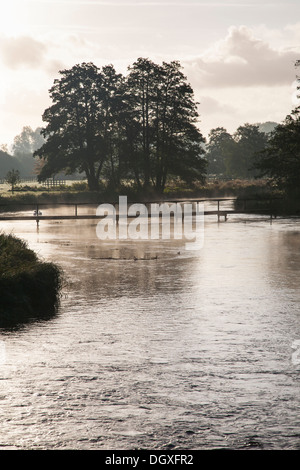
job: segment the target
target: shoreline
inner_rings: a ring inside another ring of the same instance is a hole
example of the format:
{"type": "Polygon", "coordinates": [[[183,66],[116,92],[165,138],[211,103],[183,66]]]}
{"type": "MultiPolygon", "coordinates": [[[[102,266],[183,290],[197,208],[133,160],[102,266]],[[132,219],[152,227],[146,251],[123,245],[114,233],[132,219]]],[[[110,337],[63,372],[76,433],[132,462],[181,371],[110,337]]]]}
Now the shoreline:
{"type": "Polygon", "coordinates": [[[167,202],[172,200],[236,198],[235,208],[239,208],[246,202],[247,212],[254,213],[263,209],[270,211],[270,206],[277,215],[300,215],[300,204],[298,195],[289,196],[271,185],[269,180],[264,179],[258,180],[234,180],[224,181],[215,179],[203,185],[196,183],[189,186],[176,181],[170,182],[162,194],[156,192],[154,188],[147,190],[139,190],[129,185],[123,185],[119,191],[104,188],[100,191],[90,191],[85,188],[79,190],[77,186],[66,186],[47,192],[41,189],[40,191],[30,187],[15,189],[14,193],[0,193],[0,212],[4,212],[8,209],[12,211],[20,210],[26,205],[35,210],[38,206],[67,204],[100,204],[107,203],[112,204],[116,203],[120,195],[126,195],[129,203],[167,202]]]}

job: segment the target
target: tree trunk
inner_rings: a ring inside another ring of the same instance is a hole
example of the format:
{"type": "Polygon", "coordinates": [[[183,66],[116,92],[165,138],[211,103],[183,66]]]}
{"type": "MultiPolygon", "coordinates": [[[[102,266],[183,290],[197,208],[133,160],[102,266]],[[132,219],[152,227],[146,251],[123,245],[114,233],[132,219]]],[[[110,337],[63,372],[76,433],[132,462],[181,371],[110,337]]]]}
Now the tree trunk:
{"type": "Polygon", "coordinates": [[[88,182],[88,186],[91,191],[95,191],[99,190],[99,182],[95,176],[94,172],[86,172],[88,182]]]}

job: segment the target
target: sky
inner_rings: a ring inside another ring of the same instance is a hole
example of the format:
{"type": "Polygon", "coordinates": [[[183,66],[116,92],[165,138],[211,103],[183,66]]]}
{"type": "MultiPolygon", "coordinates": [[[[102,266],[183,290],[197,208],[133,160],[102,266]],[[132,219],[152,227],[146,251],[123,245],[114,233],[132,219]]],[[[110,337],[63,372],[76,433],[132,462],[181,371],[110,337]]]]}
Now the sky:
{"type": "Polygon", "coordinates": [[[222,0],[209,2],[204,0],[84,0],[11,0],[1,5],[0,28],[0,145],[6,144],[10,147],[15,136],[21,133],[23,126],[43,127],[42,114],[50,104],[49,91],[55,79],[59,78],[59,71],[84,62],[93,62],[98,68],[112,63],[117,71],[126,74],[127,68],[140,57],[146,57],[157,63],[179,60],[182,69],[194,91],[200,117],[199,127],[206,138],[211,129],[222,126],[232,133],[241,125],[248,123],[252,124],[269,121],[282,122],[287,114],[298,104],[296,85],[297,70],[294,62],[300,58],[300,0],[274,0],[267,2],[260,0],[222,0]]]}

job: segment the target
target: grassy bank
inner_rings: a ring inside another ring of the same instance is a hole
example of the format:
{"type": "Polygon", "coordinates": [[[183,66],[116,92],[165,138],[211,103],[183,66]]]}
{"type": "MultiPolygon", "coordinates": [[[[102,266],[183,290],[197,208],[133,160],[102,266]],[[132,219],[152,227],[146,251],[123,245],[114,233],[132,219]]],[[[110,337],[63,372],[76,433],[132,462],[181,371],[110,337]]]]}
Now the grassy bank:
{"type": "Polygon", "coordinates": [[[28,191],[23,193],[6,194],[0,196],[0,211],[7,210],[7,205],[12,210],[21,208],[24,204],[33,206],[39,203],[41,204],[82,202],[87,203],[98,203],[99,200],[103,199],[103,195],[101,193],[88,191],[72,191],[39,192],[33,193],[28,191]]]}
{"type": "Polygon", "coordinates": [[[134,202],[158,201],[174,199],[195,198],[219,198],[232,197],[237,198],[236,205],[237,210],[244,206],[246,199],[246,210],[250,213],[269,213],[271,207],[274,214],[293,215],[300,215],[299,195],[285,196],[283,192],[277,189],[266,179],[253,179],[249,180],[239,179],[225,181],[216,179],[208,181],[204,184],[198,183],[188,184],[179,180],[171,180],[167,184],[163,194],[156,192],[154,188],[140,190],[129,182],[124,183],[117,191],[104,186],[98,191],[89,191],[86,182],[79,182],[46,190],[42,187],[34,186],[25,186],[14,192],[8,191],[0,193],[0,212],[19,210],[36,210],[36,205],[69,204],[76,203],[97,204],[117,202],[120,195],[126,195],[129,203],[134,202]]]}
{"type": "Polygon", "coordinates": [[[225,181],[216,179],[212,180],[208,180],[204,185],[197,182],[189,186],[182,183],[170,182],[167,186],[164,192],[164,196],[175,197],[197,197],[201,198],[234,197],[252,197],[270,193],[271,189],[268,181],[264,179],[258,180],[249,180],[237,179],[225,181]]]}
{"type": "Polygon", "coordinates": [[[153,187],[147,191],[138,189],[130,184],[125,184],[117,190],[112,190],[104,187],[99,191],[89,191],[85,182],[71,184],[71,186],[60,187],[46,191],[41,188],[26,186],[21,191],[9,192],[3,192],[0,196],[0,211],[8,210],[5,206],[9,205],[11,210],[19,209],[22,205],[27,204],[33,206],[37,204],[73,203],[89,203],[96,204],[113,202],[118,200],[119,195],[127,195],[129,201],[140,201],[140,202],[173,198],[200,198],[223,197],[246,197],[270,194],[270,189],[266,180],[239,180],[221,181],[216,180],[209,181],[204,185],[196,182],[189,185],[180,181],[169,181],[163,193],[157,193],[153,187]]]}
{"type": "Polygon", "coordinates": [[[40,261],[35,253],[27,247],[25,242],[11,235],[0,234],[0,327],[6,327],[15,325],[32,319],[47,318],[54,314],[58,305],[62,279],[62,274],[60,269],[52,263],[40,261]]]}

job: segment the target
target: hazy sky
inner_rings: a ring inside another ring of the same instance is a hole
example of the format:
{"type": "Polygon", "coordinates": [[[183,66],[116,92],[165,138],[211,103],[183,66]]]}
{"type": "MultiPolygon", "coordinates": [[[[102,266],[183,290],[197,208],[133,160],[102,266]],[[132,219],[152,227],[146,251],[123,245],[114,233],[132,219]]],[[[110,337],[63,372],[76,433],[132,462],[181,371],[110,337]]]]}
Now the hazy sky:
{"type": "Polygon", "coordinates": [[[206,137],[213,127],[222,126],[233,133],[238,126],[247,122],[282,121],[296,104],[295,80],[297,72],[294,65],[296,59],[300,59],[300,0],[288,1],[273,0],[267,3],[260,0],[219,1],[181,0],[106,0],[10,0],[1,4],[0,30],[0,144],[11,144],[15,136],[21,132],[23,126],[28,125],[34,128],[43,124],[41,117],[45,108],[50,105],[48,90],[59,76],[58,71],[82,62],[92,61],[97,66],[113,64],[118,72],[126,73],[128,67],[139,57],[147,57],[156,62],[179,60],[200,104],[199,111],[201,118],[200,128],[206,137]]]}

